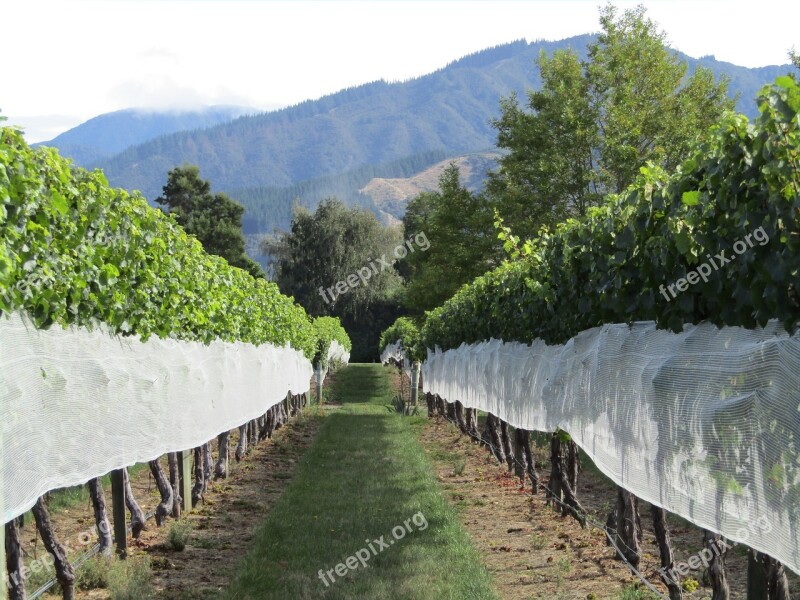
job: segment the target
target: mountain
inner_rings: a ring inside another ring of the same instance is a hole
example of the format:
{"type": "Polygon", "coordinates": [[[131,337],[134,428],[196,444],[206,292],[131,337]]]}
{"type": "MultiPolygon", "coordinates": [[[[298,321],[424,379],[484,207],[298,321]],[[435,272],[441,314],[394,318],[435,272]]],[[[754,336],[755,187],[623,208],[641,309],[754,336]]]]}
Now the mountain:
{"type": "MultiPolygon", "coordinates": [[[[203,177],[211,180],[215,189],[228,192],[248,190],[251,205],[257,201],[251,190],[286,190],[303,182],[318,182],[322,179],[436,152],[445,157],[481,151],[494,146],[496,134],[489,121],[499,113],[499,99],[514,92],[520,95],[541,84],[535,62],[540,52],[572,47],[583,56],[593,36],[585,35],[558,41],[517,41],[478,52],[453,62],[433,73],[404,82],[376,81],[273,112],[246,116],[208,129],[170,134],[128,149],[99,163],[113,185],[141,190],[151,200],[159,194],[169,169],[186,162],[199,165],[203,177]]],[[[752,116],[755,112],[754,97],[760,87],[789,70],[789,65],[750,69],[716,61],[712,56],[695,59],[681,55],[693,70],[699,63],[731,78],[731,95],[739,94],[738,109],[752,116]]],[[[268,193],[258,203],[266,203],[268,193]]],[[[261,211],[271,209],[267,202],[261,211]]]]}
{"type": "Polygon", "coordinates": [[[497,167],[497,160],[501,155],[497,152],[488,151],[447,158],[409,177],[399,178],[375,177],[357,192],[384,222],[392,223],[400,221],[405,213],[406,207],[409,201],[423,192],[431,192],[439,189],[439,179],[449,165],[454,164],[458,167],[462,186],[476,193],[482,189],[488,172],[497,167]]]}
{"type": "Polygon", "coordinates": [[[461,173],[462,184],[472,191],[480,190],[488,170],[494,167],[498,152],[490,151],[453,157],[444,151],[432,151],[378,165],[367,165],[341,174],[329,175],[309,180],[288,187],[262,187],[227,190],[227,194],[246,208],[243,220],[243,231],[249,237],[289,228],[293,207],[299,205],[312,210],[324,199],[334,197],[352,206],[358,206],[372,210],[384,223],[395,223],[402,219],[408,201],[422,191],[432,191],[438,188],[438,179],[444,169],[452,161],[458,165],[461,173]]]}
{"type": "Polygon", "coordinates": [[[160,136],[181,131],[191,131],[209,127],[232,120],[243,115],[260,112],[256,109],[238,106],[219,105],[190,110],[159,111],[140,109],[127,109],[99,115],[63,133],[49,141],[36,144],[58,148],[61,155],[71,158],[77,165],[90,167],[121,152],[127,148],[144,143],[160,136]]]}

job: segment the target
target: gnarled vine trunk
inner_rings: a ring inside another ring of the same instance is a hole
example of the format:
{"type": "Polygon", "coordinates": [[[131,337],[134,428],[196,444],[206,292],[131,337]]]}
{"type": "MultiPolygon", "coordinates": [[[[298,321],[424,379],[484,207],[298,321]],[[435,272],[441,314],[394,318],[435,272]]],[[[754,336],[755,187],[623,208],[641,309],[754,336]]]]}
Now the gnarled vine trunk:
{"type": "Polygon", "coordinates": [[[168,454],[169,475],[173,496],[172,517],[179,520],[181,513],[181,506],[183,499],[181,495],[177,453],[175,451],[168,454]]]}
{"type": "Polygon", "coordinates": [[[446,402],[446,416],[449,421],[456,423],[456,413],[455,415],[456,408],[454,402],[446,402]]]}
{"type": "Polygon", "coordinates": [[[712,588],[712,600],[729,600],[730,594],[729,586],[727,580],[724,558],[727,552],[725,543],[721,543],[721,536],[708,530],[704,530],[703,535],[703,547],[712,554],[707,570],[708,578],[712,588]]]}
{"type": "Polygon", "coordinates": [[[437,395],[437,402],[438,412],[440,416],[445,417],[447,416],[447,409],[446,402],[444,399],[437,395]]]}
{"type": "Polygon", "coordinates": [[[112,547],[113,543],[112,539],[110,522],[108,517],[104,491],[100,478],[94,478],[88,482],[88,486],[93,509],[98,536],[99,546],[99,553],[105,556],[110,556],[112,553],[112,547]]]}
{"type": "Polygon", "coordinates": [[[567,443],[567,453],[566,474],[573,493],[577,494],[578,475],[580,471],[580,451],[578,446],[571,438],[567,443]]]}
{"type": "Polygon", "coordinates": [[[499,419],[491,413],[487,413],[486,422],[486,427],[489,440],[490,450],[500,465],[505,464],[505,456],[503,446],[502,435],[500,431],[499,419]]]}
{"type": "Polygon", "coordinates": [[[473,441],[476,441],[479,436],[478,427],[477,414],[477,410],[474,408],[466,409],[466,417],[467,429],[468,433],[473,437],[473,441]]]}
{"type": "Polygon", "coordinates": [[[531,482],[532,494],[537,494],[538,492],[539,480],[534,459],[532,453],[530,431],[520,429],[518,438],[520,445],[521,443],[525,463],[527,468],[527,473],[531,482]]]}
{"type": "Polygon", "coordinates": [[[267,411],[266,415],[267,437],[270,439],[275,428],[276,415],[275,412],[275,407],[273,406],[267,411]]]}
{"type": "Polygon", "coordinates": [[[138,504],[133,494],[127,467],[123,471],[125,495],[125,503],[131,515],[131,531],[133,539],[138,539],[142,531],[146,529],[146,521],[144,513],[138,504]]]}
{"type": "Polygon", "coordinates": [[[520,429],[515,429],[513,436],[514,465],[515,475],[520,481],[520,485],[524,486],[525,482],[525,478],[528,471],[528,467],[527,458],[524,452],[524,437],[528,435],[527,431],[520,429]]]}
{"type": "Polygon", "coordinates": [[[244,458],[247,448],[247,442],[248,438],[247,431],[248,426],[246,422],[238,428],[239,434],[238,442],[237,447],[235,453],[235,458],[238,463],[244,458]]]}
{"type": "Polygon", "coordinates": [[[500,432],[503,450],[503,451],[509,472],[513,470],[514,458],[509,432],[509,424],[501,419],[498,419],[500,426],[500,432]]]}
{"type": "Polygon", "coordinates": [[[679,579],[679,575],[674,571],[675,567],[673,551],[669,531],[666,520],[666,511],[662,508],[652,504],[651,511],[656,539],[659,548],[661,565],[660,574],[662,580],[667,587],[670,600],[682,600],[682,590],[679,579]]]}
{"type": "Polygon", "coordinates": [[[207,491],[211,481],[214,466],[210,442],[206,442],[202,447],[203,455],[204,477],[204,485],[203,492],[207,491]]]}
{"type": "Polygon", "coordinates": [[[156,506],[155,517],[157,525],[160,526],[165,522],[168,516],[172,513],[174,500],[173,490],[162,469],[158,459],[149,462],[150,469],[161,497],[161,502],[156,506]]]}
{"type": "Polygon", "coordinates": [[[38,531],[47,550],[53,557],[56,574],[56,578],[61,586],[64,600],[72,600],[74,596],[75,569],[68,561],[66,551],[63,546],[59,543],[52,526],[44,497],[40,497],[32,509],[38,531]]]}
{"type": "Polygon", "coordinates": [[[768,600],[790,600],[789,584],[784,567],[779,561],[765,554],[750,549],[748,560],[748,575],[747,600],[763,599],[768,600]]]}
{"type": "Polygon", "coordinates": [[[466,434],[468,432],[466,418],[465,419],[464,406],[460,401],[455,401],[455,413],[456,421],[462,433],[466,434]]]}
{"type": "Polygon", "coordinates": [[[249,434],[249,447],[248,452],[253,451],[257,445],[258,441],[258,427],[256,419],[249,421],[249,428],[248,426],[249,434]]]}
{"type": "Polygon", "coordinates": [[[191,498],[192,502],[192,507],[195,507],[203,498],[205,487],[205,475],[203,456],[203,446],[194,448],[194,468],[195,482],[192,490],[192,494],[191,498]]]}
{"type": "MultiPolygon", "coordinates": [[[[22,570],[24,565],[17,519],[13,520],[5,524],[5,542],[6,568],[8,576],[8,600],[27,600],[27,595],[22,570]]],[[[0,585],[6,585],[1,580],[0,585]]]]}
{"type": "Polygon", "coordinates": [[[215,466],[214,475],[216,479],[226,479],[228,475],[229,447],[230,447],[230,431],[226,431],[218,435],[218,459],[215,466]]]}
{"type": "Polygon", "coordinates": [[[576,519],[582,527],[586,527],[586,513],[579,501],[568,477],[568,472],[566,458],[563,451],[566,443],[561,438],[561,432],[555,432],[551,439],[551,472],[549,489],[547,491],[547,497],[553,507],[564,515],[569,515],[576,519]]]}
{"type": "Polygon", "coordinates": [[[637,569],[641,559],[641,551],[640,542],[642,537],[641,524],[639,513],[637,497],[620,486],[617,486],[616,525],[616,541],[621,557],[637,569]]]}

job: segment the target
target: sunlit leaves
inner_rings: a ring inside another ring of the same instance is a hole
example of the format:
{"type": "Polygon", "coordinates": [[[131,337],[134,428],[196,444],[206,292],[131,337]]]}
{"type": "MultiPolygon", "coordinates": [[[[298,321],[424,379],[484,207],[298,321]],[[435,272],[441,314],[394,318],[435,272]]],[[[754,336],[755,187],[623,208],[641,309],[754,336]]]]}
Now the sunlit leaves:
{"type": "Polygon", "coordinates": [[[101,321],[120,334],[138,334],[144,339],[152,335],[207,342],[217,339],[256,343],[290,344],[311,359],[317,350],[317,335],[304,310],[279,292],[276,285],[253,277],[216,256],[208,255],[197,241],[186,234],[171,217],[149,207],[144,197],[109,187],[103,173],[74,169],[51,148],[30,149],[17,130],[2,128],[0,136],[0,311],[26,310],[39,327],[74,324],[90,327],[101,321]]]}
{"type": "Polygon", "coordinates": [[[792,332],[800,321],[800,123],[798,116],[800,86],[790,78],[782,78],[776,85],[764,87],[759,97],[760,117],[751,125],[743,115],[727,115],[696,144],[689,158],[668,178],[661,168],[648,164],[625,193],[608,197],[603,205],[589,210],[583,219],[568,221],[528,243],[527,255],[514,251],[520,243],[498,222],[504,241],[510,242],[512,260],[465,285],[445,304],[429,313],[422,331],[423,346],[448,348],[492,338],[528,342],[538,337],[556,344],[587,328],[614,322],[653,320],[662,328],[680,332],[684,324],[708,320],[718,325],[754,327],[776,317],[792,332]],[[661,286],[670,286],[703,264],[709,265],[707,276],[672,298],[660,292],[661,286]],[[721,253],[736,259],[725,263],[716,257],[721,253]],[[747,243],[743,253],[733,252],[736,244],[747,243]]]}

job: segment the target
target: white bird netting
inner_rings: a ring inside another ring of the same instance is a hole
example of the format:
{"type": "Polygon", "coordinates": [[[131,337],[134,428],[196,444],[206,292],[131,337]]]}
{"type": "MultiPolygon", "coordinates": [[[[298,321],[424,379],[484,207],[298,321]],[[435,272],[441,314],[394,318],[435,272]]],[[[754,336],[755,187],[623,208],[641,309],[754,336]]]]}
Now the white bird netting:
{"type": "Polygon", "coordinates": [[[349,364],[350,352],[336,340],[332,340],[328,350],[327,361],[328,364],[338,364],[342,366],[349,364]]]}
{"type": "Polygon", "coordinates": [[[190,449],[259,416],[284,399],[289,391],[295,394],[308,392],[313,371],[311,364],[302,353],[291,348],[216,341],[209,344],[152,338],[143,343],[136,337],[112,337],[103,326],[91,331],[81,328],[38,330],[20,314],[0,316],[0,517],[6,522],[28,510],[43,493],[50,490],[80,484],[115,469],[157,458],[167,452],[190,449]]]}
{"type": "Polygon", "coordinates": [[[381,363],[385,364],[392,360],[402,364],[402,369],[406,376],[411,380],[412,374],[412,365],[408,358],[405,355],[402,342],[398,340],[399,341],[387,345],[380,356],[381,363]]]}
{"type": "Polygon", "coordinates": [[[777,558],[800,574],[800,333],[790,336],[775,322],[758,331],[734,327],[719,329],[709,324],[687,327],[680,335],[656,329],[654,323],[612,324],[582,332],[563,345],[507,343],[493,340],[446,351],[430,352],[422,368],[425,391],[496,415],[515,427],[546,432],[564,429],[608,477],[642,499],[658,505],[697,524],[777,558]]]}

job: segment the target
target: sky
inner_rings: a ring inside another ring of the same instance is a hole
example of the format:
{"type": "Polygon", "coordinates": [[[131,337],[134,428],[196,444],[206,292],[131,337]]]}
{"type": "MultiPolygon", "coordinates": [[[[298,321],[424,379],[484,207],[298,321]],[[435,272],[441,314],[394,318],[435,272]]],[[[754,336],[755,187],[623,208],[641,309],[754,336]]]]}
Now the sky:
{"type": "MultiPolygon", "coordinates": [[[[25,127],[28,142],[44,141],[94,116],[125,108],[190,108],[214,104],[235,104],[268,111],[374,80],[399,81],[431,72],[462,56],[491,46],[525,38],[554,40],[598,30],[598,0],[434,1],[355,1],[73,0],[3,0],[0,46],[4,60],[0,89],[0,112],[13,124],[25,127]]],[[[614,4],[623,9],[642,3],[666,34],[669,45],[694,57],[713,55],[722,60],[750,67],[787,63],[787,50],[800,47],[800,3],[768,0],[664,0],[633,2],[617,0],[614,4]]]]}

